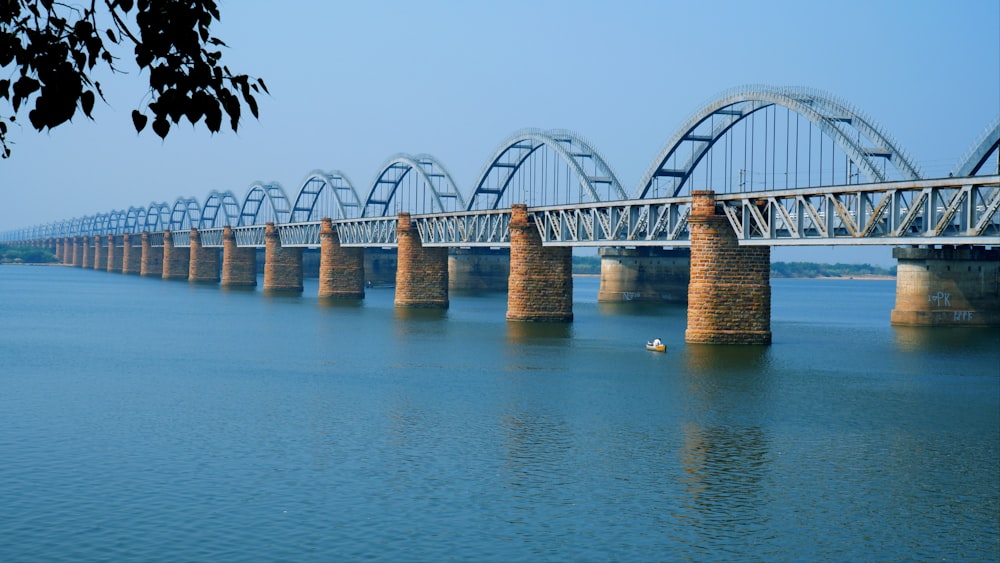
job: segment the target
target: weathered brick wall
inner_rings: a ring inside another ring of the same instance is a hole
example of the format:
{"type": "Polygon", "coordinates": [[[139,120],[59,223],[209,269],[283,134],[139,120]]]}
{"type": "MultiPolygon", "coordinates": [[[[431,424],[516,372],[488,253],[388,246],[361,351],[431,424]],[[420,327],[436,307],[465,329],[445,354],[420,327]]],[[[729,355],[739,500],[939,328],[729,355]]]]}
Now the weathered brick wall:
{"type": "Polygon", "coordinates": [[[714,192],[695,191],[692,212],[688,219],[691,233],[691,276],[689,285],[686,340],[690,343],[733,344],[767,344],[771,342],[770,319],[771,292],[769,282],[770,246],[741,247],[725,216],[715,212],[714,192]]]}
{"type": "Polygon", "coordinates": [[[302,258],[302,249],[297,247],[285,248],[281,246],[279,235],[272,222],[268,222],[266,226],[265,241],[265,261],[263,289],[268,292],[277,293],[294,293],[303,291],[302,258]]]}
{"type": "Polygon", "coordinates": [[[62,263],[65,265],[72,265],[74,262],[75,246],[72,239],[68,237],[63,239],[63,248],[62,263]]]}
{"type": "Polygon", "coordinates": [[[633,249],[615,248],[601,249],[600,289],[598,295],[598,302],[618,302],[622,301],[664,303],[687,303],[688,286],[690,275],[690,249],[669,249],[641,247],[633,249]]]}
{"type": "Polygon", "coordinates": [[[92,269],[94,262],[94,255],[93,240],[88,236],[83,237],[79,237],[80,241],[80,246],[82,246],[82,260],[77,265],[85,269],[92,269]]]}
{"type": "Polygon", "coordinates": [[[341,246],[338,232],[332,228],[332,221],[328,218],[323,218],[320,233],[321,245],[319,271],[318,269],[319,284],[318,297],[323,298],[346,299],[363,299],[365,294],[364,248],[345,248],[341,246]]]}
{"type": "Polygon", "coordinates": [[[441,247],[427,248],[423,247],[418,230],[410,223],[410,214],[400,213],[397,228],[398,247],[395,302],[396,307],[425,308],[445,308],[449,307],[448,286],[448,249],[441,247]]]}
{"type": "Polygon", "coordinates": [[[223,233],[223,259],[221,279],[221,285],[225,287],[255,287],[257,283],[257,253],[256,248],[242,248],[237,246],[234,233],[230,226],[225,226],[223,233]]]}
{"type": "Polygon", "coordinates": [[[970,326],[993,327],[1000,326],[1000,249],[987,250],[981,247],[935,248],[893,248],[893,255],[897,260],[896,297],[895,306],[890,315],[892,326],[970,326]]]}
{"type": "Polygon", "coordinates": [[[164,253],[162,248],[152,246],[147,233],[142,233],[141,262],[140,275],[145,276],[149,276],[162,277],[164,253]]]}
{"type": "Polygon", "coordinates": [[[107,269],[108,272],[121,272],[123,268],[124,249],[120,246],[123,235],[107,235],[107,256],[108,254],[107,269]]]}
{"type": "Polygon", "coordinates": [[[454,249],[449,252],[448,264],[449,274],[449,291],[504,291],[508,288],[510,268],[510,253],[508,249],[471,248],[473,249],[454,249]]]}
{"type": "Polygon", "coordinates": [[[190,258],[188,280],[193,283],[218,283],[220,280],[219,253],[219,248],[201,246],[200,233],[193,227],[190,231],[190,258]]]}
{"type": "Polygon", "coordinates": [[[541,238],[533,222],[529,220],[526,205],[516,203],[512,208],[512,217],[510,225],[511,248],[510,253],[510,275],[508,283],[508,301],[506,319],[517,321],[554,322],[568,322],[573,320],[572,299],[573,284],[572,273],[572,253],[569,247],[542,247],[541,238]]]}
{"type": "Polygon", "coordinates": [[[172,233],[165,230],[163,238],[164,243],[163,250],[163,266],[162,277],[165,279],[180,280],[184,280],[188,279],[190,267],[190,247],[174,247],[172,239],[172,233]]]}
{"type": "Polygon", "coordinates": [[[106,270],[107,266],[107,250],[106,241],[99,235],[95,235],[93,244],[94,248],[94,255],[93,268],[96,270],[106,270]]]}
{"type": "Polygon", "coordinates": [[[141,272],[142,252],[142,247],[134,245],[136,237],[141,239],[140,235],[126,234],[123,237],[123,246],[122,269],[122,274],[138,274],[141,272]]]}
{"type": "Polygon", "coordinates": [[[83,245],[81,241],[81,237],[72,237],[72,259],[70,264],[75,267],[82,267],[83,259],[83,245]]]}

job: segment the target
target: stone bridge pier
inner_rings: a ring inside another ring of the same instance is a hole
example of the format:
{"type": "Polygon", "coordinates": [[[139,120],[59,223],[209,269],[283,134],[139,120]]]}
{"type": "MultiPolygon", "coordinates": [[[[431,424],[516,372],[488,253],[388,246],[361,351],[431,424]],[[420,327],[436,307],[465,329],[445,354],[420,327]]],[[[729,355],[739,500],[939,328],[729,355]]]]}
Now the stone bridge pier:
{"type": "Polygon", "coordinates": [[[893,257],[897,259],[896,300],[890,321],[894,326],[947,326],[1000,327],[1000,248],[988,249],[980,247],[934,248],[912,248],[898,247],[893,249],[893,257]]]}
{"type": "Polygon", "coordinates": [[[202,283],[211,284],[220,282],[219,249],[215,247],[203,247],[201,241],[200,234],[196,228],[190,228],[190,256],[188,280],[193,283],[202,283]]]}
{"type": "Polygon", "coordinates": [[[573,289],[572,266],[572,249],[568,247],[544,247],[534,221],[529,219],[526,204],[514,204],[510,225],[510,272],[508,286],[508,301],[506,317],[509,321],[569,322],[573,320],[572,297],[573,289]]]}
{"type": "Polygon", "coordinates": [[[740,246],[727,218],[716,207],[714,191],[693,191],[692,213],[688,219],[691,235],[691,276],[688,293],[686,342],[713,344],[771,344],[770,315],[771,291],[769,280],[770,264],[770,246],[740,246]]]}
{"type": "Polygon", "coordinates": [[[141,252],[141,260],[140,275],[150,277],[162,277],[163,271],[163,263],[164,253],[162,248],[153,247],[148,232],[142,233],[141,252]]]}
{"type": "Polygon", "coordinates": [[[163,279],[180,280],[187,280],[189,275],[190,265],[190,247],[178,247],[174,245],[171,231],[164,231],[163,236],[163,251],[162,274],[163,279]]]}
{"type": "Polygon", "coordinates": [[[141,273],[142,255],[142,246],[134,244],[137,237],[141,242],[142,236],[135,234],[125,233],[123,238],[122,273],[128,275],[136,275],[141,273]]]}
{"type": "Polygon", "coordinates": [[[118,245],[123,241],[123,235],[107,235],[107,272],[122,272],[123,268],[124,250],[123,246],[118,245]]]}
{"type": "Polygon", "coordinates": [[[433,308],[444,309],[449,307],[448,284],[448,249],[444,247],[424,247],[416,227],[412,224],[410,213],[402,212],[398,215],[397,232],[398,247],[395,298],[395,307],[414,308],[433,308]]]}
{"type": "Polygon", "coordinates": [[[689,249],[667,249],[656,247],[638,247],[636,248],[600,248],[599,253],[601,258],[600,285],[598,296],[598,302],[615,302],[626,301],[652,303],[686,303],[688,296],[688,286],[690,275],[690,260],[691,254],[689,249]]]}
{"type": "Polygon", "coordinates": [[[318,297],[333,299],[363,299],[365,295],[365,254],[363,248],[345,248],[341,246],[338,232],[333,228],[331,219],[324,217],[321,221],[320,240],[321,244],[320,253],[319,280],[318,297]]]}
{"type": "Polygon", "coordinates": [[[257,286],[257,255],[256,248],[250,247],[238,247],[235,234],[230,226],[225,226],[223,232],[223,260],[221,278],[222,287],[239,288],[251,288],[257,286]]]}
{"type": "Polygon", "coordinates": [[[93,268],[96,270],[107,270],[106,238],[100,235],[94,235],[94,251],[93,268]]]}
{"type": "Polygon", "coordinates": [[[299,247],[282,247],[279,234],[273,222],[266,222],[265,241],[264,291],[270,293],[301,293],[303,289],[302,259],[303,249],[299,247]]]}

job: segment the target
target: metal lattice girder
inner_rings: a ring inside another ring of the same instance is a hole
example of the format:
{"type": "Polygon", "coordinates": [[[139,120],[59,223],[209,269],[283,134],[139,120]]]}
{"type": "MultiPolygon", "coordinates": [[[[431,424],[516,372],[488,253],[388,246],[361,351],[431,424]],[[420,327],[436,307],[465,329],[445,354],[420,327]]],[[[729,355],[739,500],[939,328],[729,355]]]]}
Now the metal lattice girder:
{"type": "Polygon", "coordinates": [[[174,247],[190,247],[190,230],[178,230],[176,231],[171,231],[171,239],[174,247]]]}
{"type": "Polygon", "coordinates": [[[164,234],[161,230],[157,232],[152,232],[148,233],[147,238],[151,247],[164,247],[164,234]]]}
{"type": "Polygon", "coordinates": [[[397,217],[380,217],[337,221],[333,225],[338,234],[341,246],[350,247],[393,247],[398,245],[397,232],[397,217]]]}
{"type": "Polygon", "coordinates": [[[326,172],[315,169],[306,177],[293,205],[290,221],[295,222],[303,222],[314,221],[327,218],[334,220],[360,217],[362,209],[361,202],[356,190],[348,176],[344,172],[337,170],[326,172]],[[326,199],[322,197],[325,192],[333,204],[329,209],[321,205],[326,199]]]}
{"type": "Polygon", "coordinates": [[[528,209],[535,219],[543,244],[561,246],[605,246],[611,244],[619,244],[625,246],[688,246],[690,242],[687,221],[691,205],[691,197],[647,200],[627,202],[607,202],[578,205],[528,209]]]}
{"type": "Polygon", "coordinates": [[[320,243],[320,232],[321,222],[315,221],[313,222],[302,222],[276,226],[276,228],[282,247],[319,247],[320,243]]]}
{"type": "Polygon", "coordinates": [[[451,212],[465,209],[465,201],[451,175],[440,162],[431,155],[421,154],[413,156],[405,154],[392,155],[380,169],[365,199],[361,217],[369,218],[390,216],[390,212],[431,213],[451,212]],[[412,173],[420,179],[420,187],[425,191],[414,194],[414,201],[418,200],[425,201],[430,204],[430,209],[405,209],[401,206],[393,207],[393,203],[398,203],[400,185],[412,173]]]}
{"type": "Polygon", "coordinates": [[[224,228],[206,228],[204,229],[199,229],[198,231],[200,243],[202,247],[209,247],[216,248],[223,247],[223,236],[224,228]]]}
{"type": "MultiPolygon", "coordinates": [[[[562,130],[525,129],[515,133],[503,141],[488,161],[476,184],[467,209],[476,210],[498,209],[512,181],[532,154],[544,147],[551,149],[571,168],[578,178],[582,189],[581,195],[586,195],[590,201],[613,200],[625,200],[627,196],[616,175],[604,158],[589,142],[573,132],[562,130]],[[605,186],[610,197],[602,198],[599,186],[605,186]],[[587,163],[592,165],[594,173],[588,172],[587,163]]],[[[564,203],[581,203],[565,201],[564,203]]]]}
{"type": "Polygon", "coordinates": [[[933,244],[1000,245],[1000,176],[990,176],[842,186],[721,195],[717,196],[741,244],[780,245],[836,244],[859,245],[933,244]]]}
{"type": "Polygon", "coordinates": [[[416,224],[423,246],[498,247],[509,246],[510,241],[509,228],[511,212],[507,210],[469,212],[413,217],[412,222],[416,224]]]}
{"type": "Polygon", "coordinates": [[[258,226],[245,226],[231,227],[238,247],[254,247],[261,248],[265,247],[265,241],[266,225],[260,225],[258,226]]]}
{"type": "Polygon", "coordinates": [[[886,178],[876,159],[886,159],[893,163],[902,178],[909,180],[920,179],[920,173],[907,156],[889,136],[883,132],[858,110],[828,94],[813,89],[762,85],[750,85],[729,90],[696,112],[667,142],[643,177],[632,197],[637,200],[648,197],[657,177],[672,177],[678,179],[671,195],[679,195],[697,166],[717,142],[739,122],[758,111],[774,105],[785,107],[808,120],[837,144],[870,182],[884,182],[886,178]],[[664,168],[676,155],[683,160],[679,168],[664,168]],[[708,123],[713,127],[707,134],[695,134],[708,123]]]}

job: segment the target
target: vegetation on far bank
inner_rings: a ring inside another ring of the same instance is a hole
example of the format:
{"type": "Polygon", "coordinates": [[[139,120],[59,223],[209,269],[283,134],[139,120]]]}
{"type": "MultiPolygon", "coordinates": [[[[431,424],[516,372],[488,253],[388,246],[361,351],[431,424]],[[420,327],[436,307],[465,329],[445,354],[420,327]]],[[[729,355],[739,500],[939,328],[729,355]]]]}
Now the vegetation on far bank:
{"type": "Polygon", "coordinates": [[[5,245],[0,245],[0,263],[53,263],[58,261],[51,250],[47,249],[31,247],[13,247],[5,245]]]}

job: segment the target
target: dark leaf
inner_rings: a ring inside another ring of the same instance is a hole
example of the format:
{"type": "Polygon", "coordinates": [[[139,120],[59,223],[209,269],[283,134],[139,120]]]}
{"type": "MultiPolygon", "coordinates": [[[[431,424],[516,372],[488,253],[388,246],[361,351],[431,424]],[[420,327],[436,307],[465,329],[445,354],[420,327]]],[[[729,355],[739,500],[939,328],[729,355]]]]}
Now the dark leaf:
{"type": "Polygon", "coordinates": [[[169,132],[170,126],[170,122],[166,118],[162,116],[158,116],[153,122],[152,127],[154,131],[161,139],[165,139],[165,138],[169,132]]]}
{"type": "Polygon", "coordinates": [[[112,29],[107,29],[106,32],[107,36],[112,43],[118,44],[119,42],[117,38],[112,29]]]}
{"type": "Polygon", "coordinates": [[[5,98],[3,99],[9,98],[9,93],[10,81],[5,79],[0,80],[0,98],[5,98]]]}
{"type": "Polygon", "coordinates": [[[258,110],[258,106],[256,101],[253,96],[245,94],[244,97],[245,100],[248,105],[251,112],[254,117],[259,119],[258,110]]]}
{"type": "Polygon", "coordinates": [[[81,107],[85,115],[92,118],[91,114],[95,101],[95,96],[93,92],[88,90],[81,93],[80,97],[80,101],[81,107]]]}
{"type": "Polygon", "coordinates": [[[257,81],[258,83],[265,93],[269,94],[269,91],[264,82],[262,78],[258,78],[257,81]]]}
{"type": "Polygon", "coordinates": [[[133,123],[136,129],[137,133],[142,131],[146,125],[148,120],[147,116],[141,113],[137,110],[132,110],[132,117],[133,123]]]}

